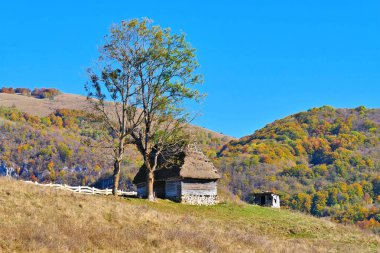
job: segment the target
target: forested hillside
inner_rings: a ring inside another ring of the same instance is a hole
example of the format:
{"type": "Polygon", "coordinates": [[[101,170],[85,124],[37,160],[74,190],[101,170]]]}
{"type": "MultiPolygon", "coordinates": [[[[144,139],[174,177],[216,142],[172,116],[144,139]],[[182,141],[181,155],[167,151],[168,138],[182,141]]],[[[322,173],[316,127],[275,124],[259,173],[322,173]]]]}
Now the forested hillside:
{"type": "MultiPolygon", "coordinates": [[[[6,171],[15,177],[27,180],[35,180],[41,182],[49,182],[64,183],[72,185],[90,185],[94,184],[98,187],[111,187],[112,183],[109,179],[112,174],[113,165],[108,153],[107,149],[103,149],[87,144],[86,140],[90,139],[96,143],[103,133],[95,129],[86,111],[74,109],[65,109],[65,107],[73,108],[76,100],[79,100],[76,106],[85,105],[85,98],[73,95],[62,94],[57,100],[36,98],[28,96],[2,93],[0,103],[0,173],[6,171]],[[1,106],[3,104],[7,105],[13,100],[13,106],[1,106]],[[45,108],[47,102],[52,106],[45,108]],[[27,107],[30,113],[24,112],[27,107]]],[[[214,157],[222,146],[233,138],[195,126],[189,126],[189,130],[206,154],[214,157]]],[[[141,157],[133,147],[128,147],[122,166],[122,179],[119,186],[123,189],[134,189],[131,181],[142,163],[141,157]]]]}
{"type": "Polygon", "coordinates": [[[253,191],[268,190],[276,191],[282,195],[282,205],[319,216],[332,216],[332,219],[345,223],[355,222],[363,227],[368,227],[379,230],[380,226],[380,214],[379,210],[380,196],[380,110],[361,107],[353,109],[335,109],[329,106],[325,106],[290,116],[272,123],[250,135],[225,145],[219,153],[215,163],[223,173],[223,182],[228,185],[231,190],[245,200],[249,201],[253,191]]]}

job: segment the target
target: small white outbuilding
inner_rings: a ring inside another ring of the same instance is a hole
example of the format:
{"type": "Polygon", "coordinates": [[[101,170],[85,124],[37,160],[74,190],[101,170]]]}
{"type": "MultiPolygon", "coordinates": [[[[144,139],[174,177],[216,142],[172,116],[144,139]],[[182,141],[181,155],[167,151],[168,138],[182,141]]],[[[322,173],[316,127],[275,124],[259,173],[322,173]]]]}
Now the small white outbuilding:
{"type": "Polygon", "coordinates": [[[260,193],[255,193],[253,194],[254,198],[253,203],[254,201],[254,204],[262,206],[268,206],[276,208],[280,208],[280,196],[272,192],[262,192],[260,193]]]}

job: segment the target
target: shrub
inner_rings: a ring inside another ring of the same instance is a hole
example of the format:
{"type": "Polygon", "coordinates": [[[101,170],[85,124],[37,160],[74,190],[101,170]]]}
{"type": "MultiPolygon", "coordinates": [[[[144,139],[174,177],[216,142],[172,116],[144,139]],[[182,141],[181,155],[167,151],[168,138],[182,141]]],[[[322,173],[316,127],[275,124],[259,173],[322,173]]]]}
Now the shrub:
{"type": "Polygon", "coordinates": [[[22,94],[20,95],[27,96],[31,96],[31,90],[27,88],[16,88],[15,91],[15,93],[22,94]]]}
{"type": "Polygon", "coordinates": [[[0,93],[14,94],[15,92],[15,91],[12,87],[6,88],[8,87],[3,87],[0,89],[0,93]]]}
{"type": "Polygon", "coordinates": [[[53,98],[61,93],[59,90],[52,88],[35,88],[31,93],[32,96],[37,98],[44,99],[44,98],[55,99],[53,98]]]}
{"type": "Polygon", "coordinates": [[[300,164],[293,167],[287,168],[282,171],[281,175],[285,176],[296,177],[301,177],[312,178],[313,176],[313,171],[306,165],[304,164],[300,164]]]}
{"type": "Polygon", "coordinates": [[[73,155],[73,150],[69,148],[66,144],[62,143],[61,142],[58,146],[58,149],[62,162],[65,162],[71,159],[73,155]]]}

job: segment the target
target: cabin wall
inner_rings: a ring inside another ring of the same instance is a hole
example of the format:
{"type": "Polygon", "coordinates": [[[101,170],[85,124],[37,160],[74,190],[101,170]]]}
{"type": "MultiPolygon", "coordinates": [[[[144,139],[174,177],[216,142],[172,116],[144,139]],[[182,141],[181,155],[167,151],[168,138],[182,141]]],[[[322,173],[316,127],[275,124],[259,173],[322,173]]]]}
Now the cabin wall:
{"type": "Polygon", "coordinates": [[[216,181],[210,181],[190,180],[183,180],[181,183],[182,195],[187,195],[185,194],[192,195],[217,195],[217,185],[216,181]]]}
{"type": "Polygon", "coordinates": [[[213,205],[217,203],[217,182],[214,180],[202,180],[189,179],[181,181],[181,202],[194,205],[213,205]]]}
{"type": "Polygon", "coordinates": [[[170,181],[166,181],[165,190],[165,197],[169,199],[179,200],[181,196],[181,181],[177,180],[168,180],[170,181]]]}
{"type": "Polygon", "coordinates": [[[276,208],[280,208],[280,197],[277,195],[272,195],[273,200],[272,207],[276,208]]]}
{"type": "Polygon", "coordinates": [[[165,181],[155,181],[154,184],[154,188],[153,186],[154,192],[155,197],[161,198],[165,198],[165,181]]]}
{"type": "MultiPolygon", "coordinates": [[[[203,180],[187,179],[181,181],[179,180],[155,181],[154,186],[154,192],[156,197],[161,198],[165,198],[170,199],[184,203],[194,205],[215,205],[217,202],[217,180],[203,180]]],[[[146,182],[137,184],[137,196],[141,198],[147,198],[147,191],[146,182]]]]}
{"type": "Polygon", "coordinates": [[[265,206],[272,206],[273,200],[272,201],[272,196],[268,195],[265,195],[265,206]]]}
{"type": "MultiPolygon", "coordinates": [[[[165,182],[163,181],[156,181],[155,180],[153,190],[154,188],[154,195],[159,198],[165,198],[165,182]]],[[[141,198],[146,198],[148,194],[147,191],[147,185],[144,181],[144,183],[140,183],[136,185],[137,187],[137,196],[141,198]]]]}

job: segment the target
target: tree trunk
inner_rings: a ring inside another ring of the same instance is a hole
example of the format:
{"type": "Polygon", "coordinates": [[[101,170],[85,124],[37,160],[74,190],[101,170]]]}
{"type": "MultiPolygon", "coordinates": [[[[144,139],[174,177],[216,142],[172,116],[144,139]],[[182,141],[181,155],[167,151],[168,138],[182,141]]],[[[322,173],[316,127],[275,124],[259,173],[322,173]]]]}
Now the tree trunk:
{"type": "Polygon", "coordinates": [[[113,188],[112,192],[114,196],[117,196],[117,193],[119,184],[120,174],[120,170],[121,162],[119,160],[115,160],[114,165],[113,182],[113,188]]]}
{"type": "Polygon", "coordinates": [[[148,188],[147,186],[148,194],[148,200],[150,201],[154,201],[155,198],[154,193],[154,172],[150,170],[148,172],[147,184],[148,188]]]}

